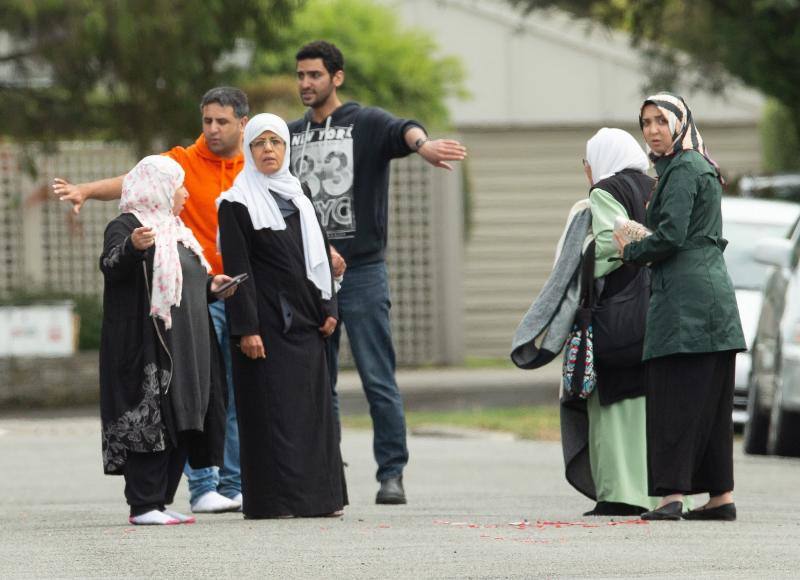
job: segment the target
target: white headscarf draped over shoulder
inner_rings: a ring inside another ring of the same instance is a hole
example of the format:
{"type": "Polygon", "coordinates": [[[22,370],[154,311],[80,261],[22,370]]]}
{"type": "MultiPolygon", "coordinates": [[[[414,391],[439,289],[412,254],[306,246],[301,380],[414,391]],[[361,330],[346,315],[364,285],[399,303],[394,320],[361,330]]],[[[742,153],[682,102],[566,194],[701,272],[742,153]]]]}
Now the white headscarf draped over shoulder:
{"type": "Polygon", "coordinates": [[[586,160],[592,169],[592,177],[594,184],[625,169],[632,169],[645,173],[649,167],[649,162],[647,156],[642,148],[631,134],[621,129],[603,127],[592,138],[587,141],[586,150],[586,160]]]}
{"type": "Polygon", "coordinates": [[[303,192],[299,180],[289,172],[290,154],[290,136],[288,128],[284,120],[274,114],[262,113],[251,118],[246,125],[243,145],[245,160],[244,167],[234,181],[233,186],[218,198],[217,205],[223,200],[239,203],[246,206],[255,229],[286,230],[286,224],[279,208],[269,190],[285,199],[292,201],[299,211],[307,277],[320,291],[324,299],[331,299],[332,281],[325,243],[312,203],[303,192]],[[281,168],[270,176],[258,171],[249,145],[265,131],[272,131],[286,143],[285,154],[281,168]]]}
{"type": "Polygon", "coordinates": [[[166,328],[171,328],[171,306],[180,306],[183,277],[177,243],[181,243],[195,254],[208,272],[211,268],[203,254],[202,248],[192,233],[172,211],[174,194],[183,185],[185,174],[183,168],[171,158],[160,155],[152,155],[144,158],[126,175],[123,181],[120,211],[124,213],[132,213],[144,226],[152,228],[155,234],[153,273],[151,284],[150,315],[162,319],[166,328]]]}

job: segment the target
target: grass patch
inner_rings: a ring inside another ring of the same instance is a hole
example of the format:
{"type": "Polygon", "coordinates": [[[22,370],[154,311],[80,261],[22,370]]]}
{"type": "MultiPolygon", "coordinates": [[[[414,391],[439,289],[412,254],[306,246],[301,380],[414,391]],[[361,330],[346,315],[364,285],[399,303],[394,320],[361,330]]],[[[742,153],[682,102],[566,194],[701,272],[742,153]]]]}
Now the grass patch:
{"type": "MultiPolygon", "coordinates": [[[[409,429],[435,425],[508,432],[525,439],[548,440],[560,440],[559,409],[557,405],[552,406],[528,406],[508,408],[496,408],[433,412],[406,412],[406,421],[409,429]]],[[[362,429],[372,429],[372,424],[369,415],[346,415],[341,417],[343,426],[347,428],[362,429]]]]}
{"type": "Polygon", "coordinates": [[[463,366],[470,369],[475,368],[516,368],[509,357],[494,358],[486,357],[476,357],[466,357],[463,366]]]}

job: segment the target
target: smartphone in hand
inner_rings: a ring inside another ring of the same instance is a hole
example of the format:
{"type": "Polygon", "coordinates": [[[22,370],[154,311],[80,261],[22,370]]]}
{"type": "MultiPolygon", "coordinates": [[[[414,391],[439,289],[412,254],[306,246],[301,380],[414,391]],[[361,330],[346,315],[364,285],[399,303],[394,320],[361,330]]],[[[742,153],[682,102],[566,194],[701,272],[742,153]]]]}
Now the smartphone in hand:
{"type": "Polygon", "coordinates": [[[249,278],[249,274],[246,272],[235,276],[229,281],[220,286],[215,292],[215,294],[219,294],[227,290],[232,287],[237,286],[249,278]]]}

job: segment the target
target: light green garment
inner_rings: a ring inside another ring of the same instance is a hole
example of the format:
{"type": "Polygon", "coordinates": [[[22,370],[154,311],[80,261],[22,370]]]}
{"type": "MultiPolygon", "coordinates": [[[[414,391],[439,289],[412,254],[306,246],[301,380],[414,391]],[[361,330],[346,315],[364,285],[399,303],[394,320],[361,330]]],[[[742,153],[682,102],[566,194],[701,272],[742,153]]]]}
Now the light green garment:
{"type": "Polygon", "coordinates": [[[620,260],[610,262],[608,258],[619,258],[619,251],[613,240],[613,232],[615,219],[619,216],[629,218],[625,209],[610,193],[596,187],[590,194],[590,205],[592,216],[592,229],[595,240],[595,278],[604,276],[618,268],[623,264],[620,260]]]}
{"type": "Polygon", "coordinates": [[[646,447],[645,397],[626,399],[608,406],[600,406],[599,398],[596,394],[588,398],[587,405],[589,424],[589,453],[591,470],[596,489],[597,501],[618,502],[652,509],[657,506],[658,498],[648,498],[646,447]]]}
{"type": "MultiPolygon", "coordinates": [[[[589,439],[590,464],[598,501],[617,502],[653,509],[657,504],[658,499],[648,497],[646,443],[645,397],[623,400],[608,406],[600,406],[599,397],[595,394],[588,399],[589,439]]],[[[621,261],[607,261],[613,257],[619,257],[619,252],[613,241],[614,222],[617,216],[629,217],[624,207],[609,193],[596,187],[590,194],[593,233],[595,237],[595,277],[605,276],[621,266],[621,261]]]]}

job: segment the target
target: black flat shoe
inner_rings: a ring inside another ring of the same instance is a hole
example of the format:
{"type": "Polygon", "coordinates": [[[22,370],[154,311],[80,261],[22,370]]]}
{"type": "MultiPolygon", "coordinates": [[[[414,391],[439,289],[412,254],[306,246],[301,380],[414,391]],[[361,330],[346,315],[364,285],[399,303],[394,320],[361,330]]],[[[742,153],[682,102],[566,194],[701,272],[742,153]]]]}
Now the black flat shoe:
{"type": "Polygon", "coordinates": [[[616,502],[598,501],[594,509],[583,514],[583,516],[637,516],[647,511],[647,508],[621,502],[616,502]]]}
{"type": "Polygon", "coordinates": [[[713,508],[705,508],[703,507],[695,509],[683,514],[683,518],[687,520],[726,521],[735,521],[737,517],[736,507],[734,503],[729,503],[713,508]]]}
{"type": "Polygon", "coordinates": [[[648,511],[641,515],[641,520],[658,521],[675,521],[680,520],[683,509],[683,504],[679,501],[674,501],[654,510],[648,511]]]}

